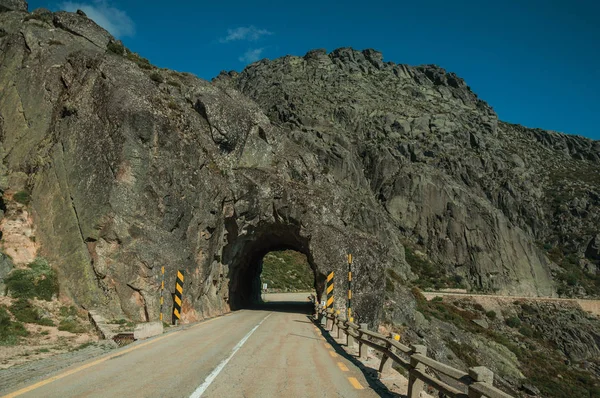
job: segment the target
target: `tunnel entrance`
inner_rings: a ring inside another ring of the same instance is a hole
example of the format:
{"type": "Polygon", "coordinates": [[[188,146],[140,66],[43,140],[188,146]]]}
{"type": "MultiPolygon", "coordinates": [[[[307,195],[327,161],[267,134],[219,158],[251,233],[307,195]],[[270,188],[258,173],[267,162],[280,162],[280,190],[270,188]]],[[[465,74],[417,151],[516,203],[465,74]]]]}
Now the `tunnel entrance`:
{"type": "Polygon", "coordinates": [[[294,250],[280,250],[267,253],[263,258],[261,262],[261,270],[260,277],[262,289],[267,288],[267,293],[285,293],[308,292],[314,292],[315,279],[314,274],[308,263],[306,255],[294,250]]]}
{"type": "Polygon", "coordinates": [[[229,305],[232,310],[254,307],[261,303],[262,283],[267,283],[268,287],[285,289],[285,285],[293,280],[293,286],[308,286],[312,292],[320,292],[324,284],[325,276],[319,272],[309,248],[309,240],[300,234],[300,226],[294,223],[266,223],[250,227],[241,233],[234,218],[227,218],[225,224],[227,236],[227,244],[223,249],[223,263],[229,266],[229,305]],[[304,265],[305,272],[301,272],[299,265],[304,265]],[[293,265],[287,264],[288,259],[293,265]],[[261,275],[265,269],[265,274],[261,275]],[[264,268],[265,261],[267,266],[264,268]]]}

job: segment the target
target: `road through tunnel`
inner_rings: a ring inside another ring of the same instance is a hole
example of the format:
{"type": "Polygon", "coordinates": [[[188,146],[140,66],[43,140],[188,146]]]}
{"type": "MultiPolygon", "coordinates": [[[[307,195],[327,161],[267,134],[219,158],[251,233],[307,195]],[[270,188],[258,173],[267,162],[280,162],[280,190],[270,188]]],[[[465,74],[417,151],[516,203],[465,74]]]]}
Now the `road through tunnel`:
{"type": "Polygon", "coordinates": [[[227,233],[227,244],[223,250],[223,263],[229,265],[229,304],[231,309],[235,310],[250,307],[260,302],[261,294],[261,275],[263,258],[270,252],[286,250],[292,250],[304,254],[314,277],[313,285],[318,297],[323,289],[325,279],[325,275],[319,272],[309,248],[309,238],[301,236],[299,225],[279,223],[263,223],[240,234],[235,220],[231,218],[226,220],[225,225],[227,233]]]}

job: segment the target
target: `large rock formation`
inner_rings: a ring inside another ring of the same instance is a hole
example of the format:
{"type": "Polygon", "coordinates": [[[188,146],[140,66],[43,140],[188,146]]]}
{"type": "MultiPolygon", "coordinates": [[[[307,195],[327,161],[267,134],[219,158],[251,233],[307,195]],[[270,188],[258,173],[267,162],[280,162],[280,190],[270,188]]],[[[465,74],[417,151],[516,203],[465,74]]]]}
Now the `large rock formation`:
{"type": "MultiPolygon", "coordinates": [[[[390,259],[402,259],[402,247],[387,226],[386,215],[361,180],[340,185],[331,174],[323,173],[319,157],[291,140],[290,131],[274,126],[256,104],[232,89],[221,89],[190,75],[155,69],[137,55],[128,53],[101,28],[81,14],[51,13],[43,10],[32,13],[8,12],[0,14],[0,25],[6,33],[0,40],[0,76],[1,154],[5,176],[2,188],[7,198],[17,191],[29,190],[40,253],[58,268],[62,292],[87,309],[96,308],[112,318],[123,315],[138,320],[158,319],[161,265],[167,268],[167,287],[173,291],[176,270],[185,270],[183,314],[185,322],[247,305],[259,295],[260,258],[270,250],[288,248],[306,253],[320,289],[326,272],[345,265],[345,253],[352,250],[357,259],[357,312],[375,320],[383,297],[384,269],[391,266],[390,259]]],[[[170,309],[171,299],[167,294],[166,306],[170,309]]]]}
{"type": "Polygon", "coordinates": [[[273,121],[292,130],[293,140],[317,155],[337,181],[357,182],[385,211],[387,226],[405,242],[412,242],[424,249],[429,260],[465,282],[467,287],[523,295],[555,295],[552,275],[561,276],[562,270],[546,258],[545,251],[554,250],[557,263],[567,254],[571,254],[569,265],[578,267],[578,277],[589,279],[587,294],[600,294],[599,276],[592,263],[597,262],[594,237],[600,220],[600,142],[501,122],[491,107],[476,96],[461,78],[433,65],[414,67],[383,62],[381,53],[371,50],[357,51],[343,47],[328,54],[323,50],[311,51],[303,57],[286,57],[272,61],[264,60],[249,66],[241,73],[222,73],[216,80],[217,84],[233,86],[256,101],[273,121]]]}
{"type": "MultiPolygon", "coordinates": [[[[528,295],[555,295],[552,272],[561,273],[536,243],[568,245],[582,255],[599,230],[599,142],[501,123],[491,108],[470,91],[462,79],[434,66],[411,67],[382,62],[381,54],[371,50],[312,51],[305,56],[255,63],[240,74],[222,74],[213,84],[182,73],[157,69],[132,53],[84,15],[37,10],[30,14],[18,11],[0,12],[0,126],[1,190],[7,193],[29,190],[39,252],[58,268],[62,291],[86,308],[97,308],[112,316],[124,315],[137,320],[155,320],[158,316],[161,265],[167,268],[167,287],[173,289],[176,270],[186,271],[183,313],[187,321],[245,306],[257,297],[260,258],[271,249],[295,249],[306,254],[316,277],[317,290],[321,292],[326,271],[345,271],[345,253],[355,254],[356,316],[372,322],[380,317],[387,269],[400,281],[414,280],[420,273],[405,261],[404,244],[416,245],[428,263],[472,288],[528,295]]],[[[342,289],[338,290],[339,308],[345,307],[342,289]]],[[[339,284],[343,284],[345,272],[338,272],[339,284]]]]}

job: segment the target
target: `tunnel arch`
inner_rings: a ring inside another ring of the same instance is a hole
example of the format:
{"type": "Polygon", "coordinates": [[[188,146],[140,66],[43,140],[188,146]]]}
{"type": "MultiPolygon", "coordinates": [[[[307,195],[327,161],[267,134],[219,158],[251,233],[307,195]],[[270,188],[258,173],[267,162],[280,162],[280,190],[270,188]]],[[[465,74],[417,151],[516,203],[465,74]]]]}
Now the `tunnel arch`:
{"type": "Polygon", "coordinates": [[[324,286],[325,276],[319,270],[310,249],[310,238],[302,236],[300,225],[295,223],[263,222],[255,226],[248,228],[241,233],[234,218],[228,218],[225,222],[227,243],[224,247],[222,257],[223,263],[229,265],[229,305],[232,310],[250,307],[259,301],[261,292],[260,277],[262,269],[262,259],[269,252],[281,250],[293,250],[304,254],[313,273],[315,282],[314,287],[318,300],[324,286]]]}

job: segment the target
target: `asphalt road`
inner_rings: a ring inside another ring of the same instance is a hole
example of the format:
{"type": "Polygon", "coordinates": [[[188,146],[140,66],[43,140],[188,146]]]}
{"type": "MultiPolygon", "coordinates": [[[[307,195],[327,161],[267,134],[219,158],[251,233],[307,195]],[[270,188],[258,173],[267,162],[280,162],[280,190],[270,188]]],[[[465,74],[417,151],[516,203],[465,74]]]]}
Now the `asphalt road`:
{"type": "Polygon", "coordinates": [[[107,355],[67,369],[29,386],[20,386],[18,390],[6,396],[41,397],[300,397],[376,397],[380,395],[370,388],[368,381],[352,359],[336,351],[308,318],[307,294],[267,295],[268,303],[261,308],[239,311],[194,325],[186,329],[170,333],[116,350],[107,355]],[[284,303],[275,301],[281,299],[295,301],[284,303]]]}

